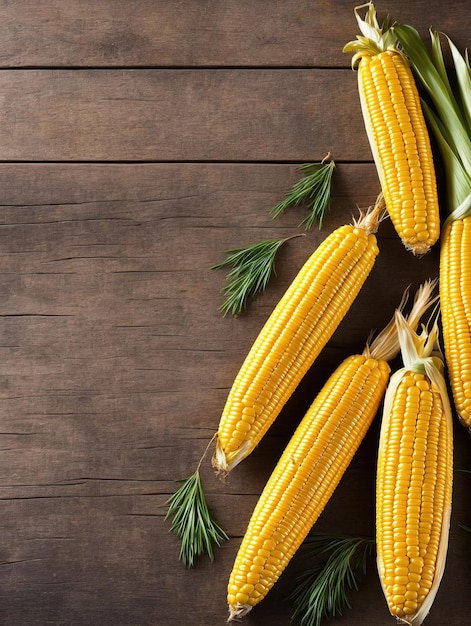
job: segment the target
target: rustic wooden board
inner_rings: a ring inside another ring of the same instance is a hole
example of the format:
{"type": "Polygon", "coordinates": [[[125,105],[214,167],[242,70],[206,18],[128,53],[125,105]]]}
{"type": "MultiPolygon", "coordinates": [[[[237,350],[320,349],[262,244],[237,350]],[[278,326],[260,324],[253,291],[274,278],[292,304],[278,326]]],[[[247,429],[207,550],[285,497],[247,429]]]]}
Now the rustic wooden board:
{"type": "MultiPolygon", "coordinates": [[[[370,330],[384,325],[406,286],[436,275],[436,251],[418,261],[405,251],[387,221],[378,234],[382,252],[371,277],[351,311],[259,449],[224,483],[214,477],[208,462],[202,469],[210,506],[233,538],[218,551],[214,565],[203,559],[194,571],[186,571],[178,561],[178,542],[168,532],[165,501],[175,488],[174,480],[191,472],[217,424],[228,387],[261,324],[308,254],[327,233],[375,198],[378,183],[373,165],[339,165],[335,174],[333,203],[323,231],[315,230],[289,243],[280,256],[278,276],[269,289],[240,319],[223,318],[217,310],[225,275],[209,269],[229,247],[269,237],[296,233],[304,211],[298,208],[274,222],[267,212],[299,175],[296,167],[287,165],[221,164],[4,164],[0,166],[2,197],[0,232],[3,253],[0,308],[2,456],[0,493],[3,515],[0,616],[6,624],[68,624],[177,625],[190,613],[194,624],[223,624],[226,616],[224,588],[234,555],[256,498],[297,421],[326,376],[346,354],[362,349],[370,330]]],[[[319,522],[319,530],[372,533],[376,424],[319,522]]],[[[283,600],[305,560],[298,556],[265,603],[246,620],[246,624],[286,624],[292,609],[283,600]]],[[[373,565],[351,612],[339,624],[357,623],[358,615],[366,615],[364,623],[389,624],[373,565]]],[[[439,623],[464,591],[463,558],[452,559],[450,570],[457,569],[456,579],[446,578],[430,624],[439,623]]],[[[471,516],[468,504],[457,501],[451,554],[466,552],[469,538],[457,525],[471,516]]],[[[467,437],[457,428],[462,463],[467,467],[467,437]]],[[[460,475],[461,494],[467,493],[467,479],[460,475]]]]}
{"type": "MultiPolygon", "coordinates": [[[[0,19],[3,27],[0,42],[0,67],[112,67],[227,66],[330,67],[349,66],[348,56],[342,53],[343,44],[356,37],[357,31],[352,9],[360,3],[330,0],[269,0],[242,0],[224,3],[213,0],[178,1],[174,0],[142,0],[131,2],[124,0],[75,0],[58,3],[53,0],[17,0],[13,2],[3,1],[0,5],[0,19]]],[[[389,13],[395,20],[415,25],[423,35],[427,35],[428,27],[434,27],[453,35],[458,45],[468,45],[468,3],[464,0],[456,1],[445,10],[440,2],[395,0],[376,3],[381,19],[389,13]]]]}
{"type": "MultiPolygon", "coordinates": [[[[357,33],[352,2],[275,0],[220,3],[203,0],[109,0],[19,1],[1,2],[0,73],[0,247],[0,502],[0,622],[6,626],[215,626],[226,623],[226,581],[253,506],[293,429],[324,380],[343,357],[362,349],[371,330],[384,326],[408,284],[412,289],[437,273],[438,249],[417,260],[403,248],[387,220],[377,234],[381,255],[354,306],[259,447],[225,482],[215,477],[208,459],[201,468],[210,507],[232,538],[217,551],[215,564],[203,559],[189,572],[178,561],[179,544],[164,519],[167,499],[177,486],[174,481],[192,472],[216,427],[229,387],[255,336],[299,268],[325,235],[374,201],[379,187],[360,116],[355,75],[340,48],[357,33]],[[321,232],[316,229],[287,243],[278,256],[277,277],[238,320],[219,314],[226,274],[209,270],[228,249],[263,239],[301,233],[302,207],[272,221],[269,210],[299,177],[298,163],[322,158],[330,150],[337,162],[332,206],[321,232]]],[[[457,471],[448,566],[427,626],[469,624],[468,587],[471,537],[459,524],[471,524],[469,475],[457,471]]],[[[378,424],[377,418],[316,528],[373,535],[374,529],[374,470],[378,424]]],[[[463,0],[447,6],[437,2],[394,0],[379,9],[419,26],[425,36],[429,25],[438,25],[463,46],[468,45],[471,8],[463,0]]],[[[334,626],[386,626],[391,623],[372,562],[359,593],[352,594],[352,610],[329,622],[334,626]]],[[[286,626],[293,610],[285,598],[309,560],[300,552],[265,601],[242,622],[248,626],[286,626]]],[[[469,435],[456,423],[456,468],[471,469],[469,435]]]]}
{"type": "Polygon", "coordinates": [[[0,74],[3,121],[0,130],[3,160],[62,161],[144,161],[302,161],[320,160],[329,152],[351,161],[371,160],[360,112],[356,75],[352,70],[281,70],[274,70],[31,70],[12,70],[0,74]]]}

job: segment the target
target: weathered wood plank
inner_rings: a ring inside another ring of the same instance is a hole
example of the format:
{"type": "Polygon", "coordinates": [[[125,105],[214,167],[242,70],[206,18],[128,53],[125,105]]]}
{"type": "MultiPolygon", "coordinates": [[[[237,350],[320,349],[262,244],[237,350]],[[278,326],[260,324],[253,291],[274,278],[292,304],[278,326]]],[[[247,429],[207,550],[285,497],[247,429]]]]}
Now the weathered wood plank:
{"type": "MultiPolygon", "coordinates": [[[[53,0],[0,2],[0,19],[3,26],[0,44],[0,67],[77,66],[137,66],[309,66],[336,67],[349,65],[348,57],[341,52],[344,44],[356,36],[357,30],[353,12],[354,3],[331,0],[272,0],[268,9],[264,0],[245,0],[231,3],[203,0],[180,1],[168,0],[143,0],[131,3],[124,0],[86,0],[58,3],[53,0]]],[[[386,3],[376,2],[381,19],[388,11],[396,21],[414,24],[425,36],[430,25],[451,34],[461,47],[469,46],[468,24],[471,17],[469,3],[464,0],[455,1],[451,10],[444,12],[442,3],[426,0],[411,2],[404,0],[392,0],[386,3]]]]}
{"type": "MultiPolygon", "coordinates": [[[[351,4],[324,0],[242,0],[235,2],[153,0],[0,1],[0,113],[0,184],[0,513],[0,623],[10,626],[182,626],[222,626],[226,619],[225,586],[239,542],[259,493],[296,424],[329,373],[345,355],[362,349],[370,330],[384,326],[407,284],[415,289],[422,280],[437,274],[438,249],[418,260],[405,251],[387,220],[377,233],[381,253],[371,275],[350,312],[256,451],[224,482],[215,477],[208,458],[201,471],[210,506],[232,538],[217,551],[215,564],[203,558],[193,572],[178,563],[179,545],[164,519],[167,499],[176,487],[174,480],[191,473],[216,428],[229,387],[255,336],[303,262],[328,232],[374,201],[379,188],[361,119],[355,76],[341,47],[358,33],[351,4]],[[293,163],[320,159],[329,151],[340,164],[335,174],[333,203],[323,229],[290,241],[279,254],[277,278],[239,319],[223,318],[218,311],[225,274],[209,270],[229,248],[296,233],[305,213],[301,207],[273,222],[268,212],[300,175],[293,163]]],[[[374,473],[379,422],[377,418],[321,518],[316,530],[372,534],[374,530],[374,473]]],[[[427,625],[467,624],[470,537],[459,525],[471,523],[468,474],[456,472],[450,548],[445,576],[427,625]]],[[[418,26],[424,36],[430,24],[448,32],[462,49],[469,45],[470,4],[461,0],[450,6],[430,0],[394,0],[377,8],[418,26]]],[[[334,626],[386,626],[391,623],[372,562],[359,594],[352,594],[353,609],[330,623],[334,626]]],[[[262,605],[243,621],[248,626],[286,626],[292,608],[284,600],[308,559],[300,552],[262,605]]],[[[456,421],[455,467],[469,470],[469,437],[456,421]]]]}
{"type": "MultiPolygon", "coordinates": [[[[407,284],[414,286],[437,271],[437,252],[417,260],[404,250],[387,221],[381,225],[378,237],[381,253],[374,271],[354,307],[256,452],[225,483],[216,478],[207,462],[202,471],[210,505],[233,539],[219,550],[214,565],[203,559],[195,571],[187,572],[178,561],[178,544],[164,519],[166,499],[175,488],[174,480],[191,473],[217,425],[227,391],[256,333],[308,254],[329,231],[350,218],[356,207],[371,204],[379,187],[373,165],[339,165],[335,174],[333,204],[323,228],[291,241],[279,256],[277,279],[243,317],[223,319],[218,311],[225,274],[209,270],[227,248],[296,232],[305,212],[299,207],[273,222],[268,211],[300,175],[295,166],[280,164],[186,164],[0,164],[0,241],[2,252],[0,291],[0,498],[2,510],[0,619],[10,626],[83,626],[92,622],[112,626],[178,626],[188,614],[196,625],[225,623],[225,581],[254,503],[289,436],[319,386],[343,356],[363,348],[370,329],[383,326],[407,284]]],[[[373,533],[376,422],[319,523],[318,530],[373,533]]],[[[466,603],[468,536],[457,527],[471,518],[465,474],[457,478],[450,565],[429,623],[435,626],[466,603]]],[[[373,567],[352,609],[338,623],[347,626],[362,623],[386,626],[390,622],[373,567]]],[[[283,600],[305,562],[298,556],[264,603],[246,621],[247,625],[287,624],[292,610],[283,600]]],[[[457,430],[457,464],[468,468],[468,440],[461,426],[457,430]]]]}
{"type": "Polygon", "coordinates": [[[0,72],[1,113],[0,141],[4,161],[207,161],[305,161],[322,159],[328,151],[350,161],[372,160],[361,117],[355,72],[349,70],[307,70],[127,70],[49,70],[16,70],[0,72]]]}

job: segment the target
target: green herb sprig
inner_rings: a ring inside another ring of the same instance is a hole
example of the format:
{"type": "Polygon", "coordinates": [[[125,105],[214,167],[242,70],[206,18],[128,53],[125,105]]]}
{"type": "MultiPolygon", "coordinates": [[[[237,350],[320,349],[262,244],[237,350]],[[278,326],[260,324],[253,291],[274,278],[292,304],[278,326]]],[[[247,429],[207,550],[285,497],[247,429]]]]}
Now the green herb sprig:
{"type": "Polygon", "coordinates": [[[301,235],[293,235],[293,236],[281,239],[265,240],[245,247],[229,250],[225,260],[210,269],[232,268],[227,275],[227,284],[222,291],[226,298],[220,309],[224,315],[229,313],[235,316],[239,315],[247,306],[249,300],[265,290],[272,275],[276,273],[275,266],[275,256],[282,245],[288,240],[301,235]]]}
{"type": "Polygon", "coordinates": [[[374,542],[372,538],[350,536],[346,535],[319,534],[308,536],[304,545],[309,551],[310,556],[317,562],[313,568],[304,572],[298,579],[298,583],[288,598],[294,603],[295,607],[292,619],[299,618],[301,626],[320,626],[322,619],[341,615],[344,608],[351,608],[348,595],[349,591],[358,589],[358,577],[366,572],[367,561],[373,550],[374,542]]]}
{"type": "MultiPolygon", "coordinates": [[[[272,276],[275,272],[275,257],[280,247],[288,240],[299,235],[285,238],[265,240],[245,247],[228,250],[224,261],[211,267],[211,269],[231,268],[227,276],[227,284],[223,290],[225,300],[220,308],[221,312],[225,315],[230,314],[237,316],[247,307],[249,300],[265,290],[272,276]]],[[[310,211],[308,217],[302,222],[308,230],[317,222],[320,229],[325,214],[330,205],[332,175],[335,165],[329,154],[319,163],[309,163],[299,166],[306,174],[296,182],[284,200],[271,209],[272,217],[279,217],[288,207],[305,204],[310,211]]]]}
{"type": "Polygon", "coordinates": [[[209,447],[209,444],[194,473],[186,479],[178,480],[183,485],[166,501],[169,506],[165,519],[173,516],[170,531],[175,533],[181,540],[180,558],[187,568],[193,568],[198,557],[205,553],[209,556],[210,560],[214,561],[214,552],[213,545],[219,546],[223,541],[229,538],[223,529],[214,521],[209,510],[202,486],[200,471],[201,463],[209,447]]]}
{"type": "Polygon", "coordinates": [[[309,211],[309,215],[301,222],[300,226],[304,225],[306,229],[310,229],[316,222],[321,229],[324,216],[330,206],[331,188],[332,176],[335,166],[334,160],[327,161],[329,154],[321,163],[309,163],[301,165],[299,169],[306,174],[295,183],[287,195],[285,199],[272,208],[271,212],[274,218],[279,217],[287,208],[304,204],[309,211]]]}

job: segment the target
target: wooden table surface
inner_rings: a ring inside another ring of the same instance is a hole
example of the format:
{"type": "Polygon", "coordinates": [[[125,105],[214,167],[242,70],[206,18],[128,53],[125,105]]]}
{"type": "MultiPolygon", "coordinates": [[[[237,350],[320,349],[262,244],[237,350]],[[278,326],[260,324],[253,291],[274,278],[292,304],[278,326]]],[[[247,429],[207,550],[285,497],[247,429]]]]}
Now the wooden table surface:
{"type": "MultiPolygon", "coordinates": [[[[355,73],[341,47],[358,33],[351,2],[328,0],[134,0],[4,0],[0,2],[0,238],[2,262],[0,280],[1,506],[0,623],[5,626],[223,626],[227,617],[225,585],[253,506],[293,429],[324,380],[343,357],[362,349],[370,331],[386,324],[405,287],[437,275],[438,249],[418,260],[405,250],[387,221],[379,229],[380,258],[357,301],[260,446],[224,482],[214,476],[208,457],[201,470],[210,508],[231,537],[217,552],[214,563],[203,557],[192,571],[178,561],[179,544],[164,518],[177,479],[191,474],[217,426],[227,392],[255,336],[305,259],[329,232],[375,200],[379,187],[361,117],[355,73]],[[321,160],[329,150],[336,162],[332,206],[323,228],[288,242],[278,256],[277,278],[239,319],[219,313],[226,274],[209,270],[231,248],[298,233],[304,209],[294,209],[275,222],[268,213],[300,176],[299,164],[321,160]]],[[[471,477],[456,471],[448,564],[427,626],[470,624],[471,536],[459,526],[471,523],[471,477]]],[[[315,527],[320,531],[374,534],[374,479],[378,418],[315,527]]],[[[462,49],[470,44],[471,5],[464,0],[449,4],[433,0],[393,0],[377,5],[379,15],[414,24],[425,37],[430,26],[446,31],[462,49]]],[[[352,609],[328,624],[382,626],[396,623],[389,615],[372,561],[358,593],[351,594],[352,609]]],[[[298,553],[267,598],[242,622],[248,626],[288,626],[293,608],[285,599],[307,561],[298,553]]],[[[455,468],[471,469],[471,442],[463,427],[455,422],[455,468]]]]}

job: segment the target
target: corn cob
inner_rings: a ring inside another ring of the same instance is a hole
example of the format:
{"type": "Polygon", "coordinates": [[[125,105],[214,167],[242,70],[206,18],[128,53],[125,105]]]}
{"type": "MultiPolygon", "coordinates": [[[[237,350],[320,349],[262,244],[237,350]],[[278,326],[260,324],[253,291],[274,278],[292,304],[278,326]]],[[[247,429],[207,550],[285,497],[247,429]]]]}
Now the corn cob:
{"type": "Polygon", "coordinates": [[[471,258],[469,253],[471,244],[471,215],[462,219],[450,221],[445,225],[442,240],[440,259],[440,280],[442,320],[444,347],[447,358],[448,372],[456,409],[462,422],[471,429],[471,274],[471,258]]]}
{"type": "MultiPolygon", "coordinates": [[[[228,586],[229,620],[241,617],[265,597],[301,544],[327,503],[361,442],[377,411],[388,382],[390,370],[388,362],[400,351],[394,318],[371,344],[367,344],[362,354],[348,357],[331,376],[316,398],[295,432],[270,478],[255,508],[234,564],[228,586]]],[[[427,282],[419,291],[409,317],[412,325],[416,326],[422,314],[432,301],[431,294],[435,283],[427,282]]]]}
{"type": "Polygon", "coordinates": [[[261,439],[346,314],[374,265],[378,250],[375,233],[383,211],[382,198],[379,197],[373,209],[363,214],[359,220],[336,229],[320,245],[306,262],[270,316],[249,352],[230,390],[218,427],[216,449],[213,459],[213,465],[219,473],[226,474],[251,452],[261,439]]]}
{"type": "Polygon", "coordinates": [[[443,372],[443,363],[439,357],[431,355],[438,334],[436,321],[429,335],[425,330],[419,338],[400,314],[396,314],[404,363],[404,367],[392,376],[386,393],[380,437],[377,473],[377,562],[381,583],[391,614],[407,625],[420,626],[431,607],[443,574],[446,557],[451,506],[452,474],[452,419],[443,372]]]}
{"type": "Polygon", "coordinates": [[[416,255],[424,255],[439,238],[440,221],[436,179],[430,141],[416,85],[406,58],[398,49],[396,40],[390,29],[379,27],[373,3],[368,3],[355,8],[356,17],[363,36],[345,46],[344,51],[355,52],[351,65],[358,63],[358,82],[361,106],[367,134],[382,187],[387,209],[393,224],[404,245],[416,255]],[[369,7],[364,21],[359,17],[358,9],[369,7]]]}
{"type": "Polygon", "coordinates": [[[394,26],[394,31],[430,98],[430,105],[423,105],[443,159],[446,182],[447,217],[442,230],[440,258],[440,290],[444,351],[455,407],[462,423],[471,429],[471,253],[470,241],[471,231],[471,109],[469,97],[471,79],[468,55],[463,56],[449,38],[447,39],[451,55],[452,65],[449,70],[445,64],[440,34],[431,30],[431,54],[427,49],[418,32],[409,25],[394,26]]]}

